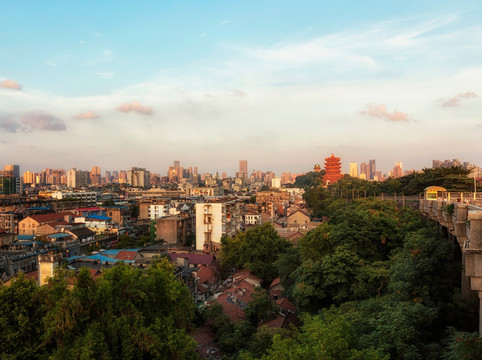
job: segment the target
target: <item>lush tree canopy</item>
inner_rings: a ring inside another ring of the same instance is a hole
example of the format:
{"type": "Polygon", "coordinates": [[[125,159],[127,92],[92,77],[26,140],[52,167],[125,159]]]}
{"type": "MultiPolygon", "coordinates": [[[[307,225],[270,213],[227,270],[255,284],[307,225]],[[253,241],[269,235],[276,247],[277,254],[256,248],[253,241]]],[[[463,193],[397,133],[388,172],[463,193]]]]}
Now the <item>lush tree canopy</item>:
{"type": "Polygon", "coordinates": [[[0,357],[8,359],[39,358],[64,359],[183,359],[196,356],[194,342],[188,333],[193,315],[193,305],[188,289],[174,278],[173,269],[166,259],[144,270],[121,264],[105,271],[99,279],[93,279],[87,269],[83,269],[76,275],[62,269],[46,286],[39,288],[31,281],[20,276],[10,287],[0,287],[0,357]],[[73,289],[68,287],[73,281],[73,289]]]}
{"type": "Polygon", "coordinates": [[[226,268],[234,267],[235,268],[244,268],[249,270],[262,279],[265,284],[269,284],[277,275],[277,271],[274,264],[280,255],[285,253],[291,246],[290,242],[280,237],[271,224],[267,223],[249,230],[245,232],[239,233],[233,238],[226,237],[222,239],[222,248],[220,256],[221,265],[226,268]]]}

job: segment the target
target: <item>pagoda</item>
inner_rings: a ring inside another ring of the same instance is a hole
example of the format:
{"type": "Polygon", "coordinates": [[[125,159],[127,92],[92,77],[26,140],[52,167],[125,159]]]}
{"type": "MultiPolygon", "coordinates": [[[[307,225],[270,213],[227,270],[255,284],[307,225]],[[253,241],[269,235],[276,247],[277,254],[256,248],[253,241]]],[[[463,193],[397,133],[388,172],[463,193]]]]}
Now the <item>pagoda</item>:
{"type": "Polygon", "coordinates": [[[332,153],[331,157],[325,158],[325,175],[323,176],[323,180],[328,186],[328,184],[332,184],[336,182],[340,179],[343,178],[343,174],[341,172],[341,162],[339,157],[335,157],[332,153]]]}
{"type": "Polygon", "coordinates": [[[313,171],[316,172],[321,172],[321,168],[319,164],[315,164],[313,171]]]}

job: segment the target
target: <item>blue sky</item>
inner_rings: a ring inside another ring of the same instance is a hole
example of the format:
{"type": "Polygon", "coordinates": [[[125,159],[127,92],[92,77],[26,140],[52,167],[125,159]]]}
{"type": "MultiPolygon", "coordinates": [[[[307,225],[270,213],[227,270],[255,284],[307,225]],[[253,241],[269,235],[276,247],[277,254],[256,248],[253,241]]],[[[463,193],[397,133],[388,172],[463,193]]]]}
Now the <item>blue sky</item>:
{"type": "Polygon", "coordinates": [[[139,165],[163,174],[174,159],[186,166],[198,166],[200,171],[235,171],[239,159],[247,159],[250,169],[303,172],[333,153],[341,157],[346,171],[350,162],[365,162],[376,158],[378,167],[386,172],[401,160],[405,169],[430,166],[432,159],[459,159],[481,165],[482,105],[482,17],[480,1],[257,1],[2,1],[2,20],[0,24],[0,163],[20,163],[22,170],[76,166],[86,170],[97,164],[104,170],[124,169],[139,165]]]}

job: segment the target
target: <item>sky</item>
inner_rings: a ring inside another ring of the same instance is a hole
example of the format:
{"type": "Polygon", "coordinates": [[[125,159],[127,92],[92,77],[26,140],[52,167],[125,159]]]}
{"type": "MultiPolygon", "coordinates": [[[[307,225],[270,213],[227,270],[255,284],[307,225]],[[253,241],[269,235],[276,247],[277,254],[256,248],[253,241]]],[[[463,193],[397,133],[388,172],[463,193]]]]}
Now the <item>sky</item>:
{"type": "Polygon", "coordinates": [[[248,170],[307,172],[333,153],[340,158],[346,172],[349,162],[363,163],[376,158],[378,169],[388,172],[400,160],[404,169],[431,167],[433,159],[443,160],[456,158],[482,166],[482,5],[479,1],[397,1],[307,1],[261,0],[227,1],[129,1],[115,0],[93,1],[12,1],[0,0],[2,15],[0,23],[0,164],[20,164],[21,171],[75,167],[89,171],[95,164],[103,170],[127,169],[136,166],[164,174],[175,159],[184,167],[197,166],[200,172],[236,172],[241,159],[248,159],[248,170]]]}

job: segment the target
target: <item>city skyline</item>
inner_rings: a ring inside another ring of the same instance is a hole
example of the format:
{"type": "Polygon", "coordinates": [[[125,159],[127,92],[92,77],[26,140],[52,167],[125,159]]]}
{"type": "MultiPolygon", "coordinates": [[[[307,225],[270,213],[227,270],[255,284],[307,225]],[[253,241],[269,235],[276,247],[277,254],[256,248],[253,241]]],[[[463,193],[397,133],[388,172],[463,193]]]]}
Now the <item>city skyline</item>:
{"type": "Polygon", "coordinates": [[[74,5],[53,0],[47,4],[26,1],[3,5],[6,15],[0,26],[0,85],[0,163],[20,164],[22,169],[38,171],[46,167],[90,169],[94,165],[104,169],[127,169],[138,166],[160,173],[175,159],[204,172],[236,172],[238,159],[248,159],[249,169],[306,172],[332,153],[341,158],[343,172],[347,173],[350,162],[362,163],[376,158],[378,169],[388,172],[397,161],[402,161],[405,169],[431,167],[433,159],[458,159],[480,165],[482,121],[481,8],[479,2],[397,1],[381,7],[377,1],[367,1],[362,4],[301,1],[295,4],[285,1],[229,3],[214,1],[202,4],[192,1],[130,4],[126,2],[102,3],[88,1],[74,5]]]}

